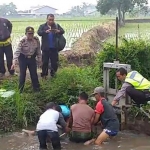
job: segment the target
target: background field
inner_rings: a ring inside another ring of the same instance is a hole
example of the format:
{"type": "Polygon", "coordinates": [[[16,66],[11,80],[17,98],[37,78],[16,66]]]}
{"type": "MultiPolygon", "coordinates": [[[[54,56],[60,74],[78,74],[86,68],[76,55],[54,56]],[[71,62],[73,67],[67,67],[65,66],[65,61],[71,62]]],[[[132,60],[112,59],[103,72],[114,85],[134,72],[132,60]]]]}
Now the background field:
{"type": "MultiPolygon", "coordinates": [[[[119,31],[119,44],[121,44],[121,39],[124,38],[128,39],[129,40],[135,40],[139,38],[146,40],[149,40],[150,38],[150,23],[126,23],[125,26],[120,28],[119,31]]],[[[112,37],[107,40],[107,43],[115,43],[115,36],[112,37]]]]}
{"type": "MultiPolygon", "coordinates": [[[[95,26],[102,24],[102,23],[110,21],[110,20],[105,19],[107,20],[99,19],[101,20],[94,19],[92,20],[74,20],[76,21],[70,20],[57,20],[56,22],[58,23],[64,28],[65,32],[65,36],[67,40],[66,48],[64,49],[70,49],[73,42],[74,42],[81,36],[83,32],[85,32],[89,30],[95,26]]],[[[44,20],[39,20],[36,18],[35,20],[31,19],[33,20],[28,19],[30,20],[12,20],[13,28],[12,37],[13,49],[15,50],[17,45],[19,41],[25,33],[25,28],[28,26],[32,26],[34,27],[36,32],[37,32],[39,26],[45,22],[44,20]]]]}

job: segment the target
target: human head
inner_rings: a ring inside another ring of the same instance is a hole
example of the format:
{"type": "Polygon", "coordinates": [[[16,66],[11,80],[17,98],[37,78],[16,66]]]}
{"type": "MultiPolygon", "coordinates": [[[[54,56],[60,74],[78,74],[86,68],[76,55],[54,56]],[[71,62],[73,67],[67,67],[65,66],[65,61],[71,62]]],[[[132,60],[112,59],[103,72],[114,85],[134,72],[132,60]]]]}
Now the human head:
{"type": "Polygon", "coordinates": [[[124,81],[127,75],[127,70],[124,68],[119,68],[116,72],[116,76],[118,80],[123,81],[124,81]]]}
{"type": "Polygon", "coordinates": [[[47,17],[47,24],[50,25],[54,24],[54,20],[55,18],[53,14],[48,14],[47,17]]]}
{"type": "Polygon", "coordinates": [[[56,104],[54,102],[50,102],[46,104],[46,110],[51,109],[52,109],[56,110],[56,104]]]}
{"type": "Polygon", "coordinates": [[[96,101],[99,101],[103,96],[104,98],[105,93],[104,95],[104,88],[102,87],[96,87],[94,90],[93,94],[91,95],[95,97],[96,101]]]}
{"type": "Polygon", "coordinates": [[[26,38],[30,40],[33,39],[34,35],[34,28],[29,26],[29,28],[28,26],[25,30],[25,35],[28,37],[26,38]]]}
{"type": "Polygon", "coordinates": [[[88,98],[88,94],[85,92],[83,92],[79,94],[78,102],[79,100],[79,102],[84,100],[87,104],[88,98]]]}
{"type": "Polygon", "coordinates": [[[55,110],[61,113],[62,113],[62,110],[60,106],[58,105],[56,105],[55,108],[55,110]]]}

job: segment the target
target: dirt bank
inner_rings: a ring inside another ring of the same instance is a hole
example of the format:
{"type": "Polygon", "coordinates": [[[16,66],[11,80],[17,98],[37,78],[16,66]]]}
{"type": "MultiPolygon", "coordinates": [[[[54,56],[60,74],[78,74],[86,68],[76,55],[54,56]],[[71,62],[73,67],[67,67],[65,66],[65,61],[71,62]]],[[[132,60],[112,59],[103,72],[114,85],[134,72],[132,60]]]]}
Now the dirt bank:
{"type": "Polygon", "coordinates": [[[71,50],[69,51],[65,51],[60,53],[67,58],[67,59],[69,63],[80,64],[80,65],[86,61],[86,63],[90,63],[93,58],[98,51],[102,48],[102,43],[109,37],[113,35],[114,35],[115,31],[115,22],[110,22],[112,23],[101,24],[103,25],[97,26],[86,32],[82,34],[81,38],[78,39],[73,45],[71,50]]]}
{"type": "Polygon", "coordinates": [[[150,23],[150,19],[127,19],[129,20],[125,20],[125,23],[150,23]]]}

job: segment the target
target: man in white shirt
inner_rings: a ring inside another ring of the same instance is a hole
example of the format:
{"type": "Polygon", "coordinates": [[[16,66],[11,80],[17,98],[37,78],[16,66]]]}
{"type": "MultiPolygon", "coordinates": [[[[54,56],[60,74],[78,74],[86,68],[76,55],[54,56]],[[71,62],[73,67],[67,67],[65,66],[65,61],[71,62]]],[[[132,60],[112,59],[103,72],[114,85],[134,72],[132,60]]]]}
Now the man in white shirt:
{"type": "Polygon", "coordinates": [[[57,111],[56,110],[56,104],[52,102],[49,102],[46,107],[46,111],[41,115],[39,121],[38,121],[36,129],[40,145],[40,150],[47,150],[47,144],[46,146],[47,138],[51,140],[52,144],[54,150],[61,150],[61,146],[60,141],[58,130],[57,123],[58,123],[62,126],[63,130],[67,132],[68,131],[66,123],[64,120],[63,116],[57,111]]]}

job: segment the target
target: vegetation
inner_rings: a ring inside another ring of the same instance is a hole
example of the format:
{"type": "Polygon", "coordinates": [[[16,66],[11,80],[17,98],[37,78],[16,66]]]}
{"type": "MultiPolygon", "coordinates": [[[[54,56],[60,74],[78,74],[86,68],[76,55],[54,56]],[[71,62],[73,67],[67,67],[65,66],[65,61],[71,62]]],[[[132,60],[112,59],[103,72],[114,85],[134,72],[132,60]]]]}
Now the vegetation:
{"type": "MultiPolygon", "coordinates": [[[[64,28],[65,32],[65,36],[67,40],[67,43],[66,48],[71,48],[71,44],[75,42],[77,39],[77,38],[81,37],[82,33],[87,31],[94,27],[103,23],[104,21],[105,20],[93,20],[92,22],[90,21],[85,20],[83,21],[60,21],[62,20],[56,22],[58,23],[64,28]]],[[[28,26],[32,26],[36,29],[34,30],[37,31],[40,24],[42,24],[46,21],[42,20],[30,20],[30,22],[26,21],[21,21],[17,20],[19,21],[12,21],[13,25],[13,27],[12,40],[14,48],[16,48],[18,41],[24,36],[25,32],[25,28],[28,26]]],[[[106,23],[107,21],[107,20],[105,21],[106,23]]]]}
{"type": "MultiPolygon", "coordinates": [[[[31,85],[30,81],[31,80],[27,81],[24,93],[20,95],[17,91],[13,97],[9,98],[0,98],[0,127],[1,131],[10,131],[18,127],[26,126],[32,124],[32,125],[36,123],[39,116],[42,112],[46,103],[52,101],[59,103],[64,103],[70,105],[77,101],[77,97],[81,91],[86,91],[89,95],[96,86],[100,86],[102,82],[102,75],[103,77],[102,70],[103,62],[112,62],[115,58],[115,45],[107,44],[104,48],[104,50],[97,55],[95,61],[90,66],[78,67],[73,65],[69,65],[65,64],[65,61],[60,61],[64,63],[63,64],[58,72],[57,76],[55,78],[46,80],[40,80],[41,86],[41,92],[37,93],[31,92],[31,85]]],[[[118,56],[121,63],[126,63],[131,64],[133,70],[137,70],[147,78],[150,79],[150,68],[149,64],[150,56],[150,43],[141,40],[139,41],[128,41],[124,39],[121,45],[118,50],[118,56]]],[[[0,84],[0,88],[6,89],[8,90],[17,89],[17,78],[13,78],[10,80],[5,80],[0,84]]],[[[132,113],[136,114],[140,110],[132,109],[132,113]]],[[[115,72],[112,72],[110,77],[113,79],[115,75],[115,72]]],[[[115,82],[112,80],[110,84],[112,88],[115,82]]],[[[146,106],[145,109],[149,109],[149,106],[146,106]]],[[[90,100],[90,105],[94,105],[91,102],[90,100]]]]}
{"type": "Polygon", "coordinates": [[[97,10],[102,14],[106,14],[111,10],[117,10],[118,12],[119,20],[121,24],[123,20],[124,23],[125,19],[125,13],[130,12],[134,9],[135,6],[139,6],[142,7],[147,4],[148,4],[148,0],[99,0],[97,4],[97,10]]]}

